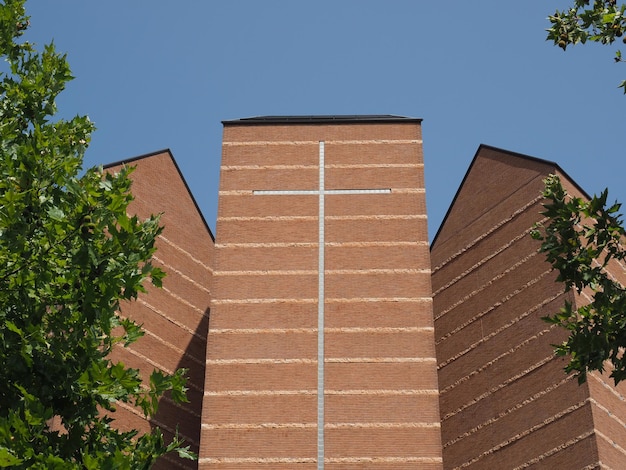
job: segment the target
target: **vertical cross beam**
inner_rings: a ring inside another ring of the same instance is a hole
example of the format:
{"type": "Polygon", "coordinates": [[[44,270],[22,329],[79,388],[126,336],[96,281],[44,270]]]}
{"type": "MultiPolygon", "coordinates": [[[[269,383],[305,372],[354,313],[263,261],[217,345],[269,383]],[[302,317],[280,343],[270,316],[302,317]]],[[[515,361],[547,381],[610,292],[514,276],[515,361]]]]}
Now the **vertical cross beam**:
{"type": "Polygon", "coordinates": [[[319,200],[318,235],[318,323],[317,378],[317,470],[324,470],[324,362],[324,311],[325,297],[324,293],[325,277],[325,261],[324,257],[325,247],[325,195],[375,194],[390,194],[392,189],[342,189],[326,190],[325,185],[325,141],[319,141],[319,181],[317,190],[254,190],[252,194],[259,195],[317,195],[319,200]]]}

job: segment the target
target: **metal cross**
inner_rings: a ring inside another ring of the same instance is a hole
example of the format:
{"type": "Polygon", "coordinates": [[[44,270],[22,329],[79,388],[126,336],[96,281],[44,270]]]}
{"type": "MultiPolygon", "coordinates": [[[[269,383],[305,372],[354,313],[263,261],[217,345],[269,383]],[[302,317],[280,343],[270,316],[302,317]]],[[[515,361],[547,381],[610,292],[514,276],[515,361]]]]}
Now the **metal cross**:
{"type": "Polygon", "coordinates": [[[259,195],[318,195],[319,201],[319,236],[318,240],[319,250],[318,279],[318,352],[317,356],[318,366],[317,375],[318,381],[317,398],[317,421],[318,425],[317,442],[317,470],[324,470],[324,301],[324,242],[325,238],[324,207],[324,195],[372,194],[386,194],[391,193],[391,189],[347,189],[327,190],[324,185],[325,153],[325,141],[319,141],[319,188],[315,190],[255,190],[252,194],[259,195]]]}

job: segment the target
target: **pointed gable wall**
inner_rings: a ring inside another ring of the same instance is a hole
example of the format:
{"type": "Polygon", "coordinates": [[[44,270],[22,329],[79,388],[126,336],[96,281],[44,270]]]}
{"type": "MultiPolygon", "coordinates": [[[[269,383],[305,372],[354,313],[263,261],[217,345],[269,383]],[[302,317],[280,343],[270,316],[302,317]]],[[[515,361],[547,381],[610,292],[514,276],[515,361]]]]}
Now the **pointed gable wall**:
{"type": "MultiPolygon", "coordinates": [[[[146,335],[128,348],[117,347],[114,358],[140,370],[146,379],[155,367],[169,373],[181,367],[188,369],[188,397],[191,403],[176,405],[166,398],[161,400],[158,413],[152,423],[148,423],[133,408],[119,404],[115,424],[121,428],[150,429],[151,424],[157,424],[164,432],[167,440],[178,427],[180,435],[194,452],[198,452],[200,436],[200,420],[203,396],[206,342],[208,329],[211,269],[213,252],[213,238],[170,152],[165,150],[108,166],[107,171],[115,171],[124,164],[137,167],[131,175],[133,182],[131,192],[135,198],[129,210],[144,219],[151,214],[162,213],[161,220],[164,230],[157,240],[157,249],[152,262],[167,273],[162,290],[149,286],[147,295],[140,295],[138,301],[123,305],[121,315],[128,315],[143,325],[146,335]]],[[[197,468],[197,463],[170,455],[162,457],[153,468],[197,468]]]]}
{"type": "Polygon", "coordinates": [[[538,463],[549,468],[580,468],[598,463],[588,388],[563,373],[564,362],[554,357],[551,344],[564,340],[564,331],[542,321],[541,317],[558,311],[565,301],[562,285],[555,282],[555,275],[538,251],[539,245],[528,235],[534,223],[541,220],[543,179],[550,173],[560,172],[555,164],[481,145],[432,247],[434,308],[445,468],[523,468],[538,463]]]}
{"type": "Polygon", "coordinates": [[[535,159],[514,157],[515,154],[483,145],[479,149],[433,242],[436,249],[431,250],[433,268],[445,260],[439,258],[445,254],[454,253],[465,248],[471,243],[489,235],[488,231],[496,229],[509,220],[515,211],[523,211],[528,203],[538,205],[543,187],[542,179],[548,174],[555,171],[556,165],[535,159]]]}

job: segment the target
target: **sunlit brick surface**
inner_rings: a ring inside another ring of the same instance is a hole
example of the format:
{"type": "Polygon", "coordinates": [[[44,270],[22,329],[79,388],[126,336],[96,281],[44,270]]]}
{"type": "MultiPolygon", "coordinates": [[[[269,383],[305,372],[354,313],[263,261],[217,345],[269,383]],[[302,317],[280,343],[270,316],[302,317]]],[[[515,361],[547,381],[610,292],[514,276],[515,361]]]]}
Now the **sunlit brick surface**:
{"type": "MultiPolygon", "coordinates": [[[[564,362],[554,357],[551,344],[563,342],[563,331],[542,321],[540,317],[557,312],[566,299],[579,304],[588,301],[580,296],[565,293],[538,250],[538,243],[530,238],[529,231],[541,219],[543,179],[550,173],[558,173],[571,194],[581,195],[580,191],[555,164],[483,146],[478,152],[433,245],[432,254],[436,346],[439,378],[444,467],[448,469],[552,468],[583,469],[623,469],[626,453],[624,387],[614,388],[606,376],[591,374],[586,385],[580,386],[563,372],[564,362]]],[[[610,266],[611,273],[623,282],[624,271],[622,266],[610,266]]]]}
{"type": "Polygon", "coordinates": [[[355,121],[335,124],[274,124],[266,125],[225,123],[213,286],[214,290],[208,345],[200,468],[222,469],[317,469],[318,343],[318,320],[319,198],[315,195],[254,195],[253,190],[318,190],[320,141],[325,145],[325,189],[391,189],[391,194],[356,194],[326,195],[324,210],[325,303],[324,464],[326,469],[440,469],[442,464],[427,232],[420,123],[416,121],[377,123],[355,121]]]}
{"type": "MultiPolygon", "coordinates": [[[[146,335],[128,348],[116,347],[112,355],[113,360],[121,360],[128,366],[140,369],[146,379],[154,368],[170,373],[179,368],[188,368],[188,396],[190,403],[176,405],[166,397],[161,400],[158,413],[151,422],[145,421],[138,411],[125,404],[119,404],[113,424],[122,429],[149,430],[152,425],[158,425],[163,431],[167,441],[178,428],[179,434],[196,453],[199,449],[205,366],[206,344],[209,315],[210,286],[213,245],[212,237],[182,178],[170,153],[165,151],[127,161],[127,165],[137,167],[131,175],[133,181],[132,192],[135,198],[129,210],[142,218],[162,212],[161,222],[166,227],[157,240],[157,251],[152,262],[167,273],[162,290],[150,287],[147,294],[140,295],[137,301],[122,305],[122,315],[129,316],[143,326],[146,335]]],[[[161,458],[153,468],[158,469],[183,468],[194,469],[198,467],[197,462],[168,455],[161,458]]],[[[120,165],[107,167],[107,171],[116,171],[120,165]]]]}

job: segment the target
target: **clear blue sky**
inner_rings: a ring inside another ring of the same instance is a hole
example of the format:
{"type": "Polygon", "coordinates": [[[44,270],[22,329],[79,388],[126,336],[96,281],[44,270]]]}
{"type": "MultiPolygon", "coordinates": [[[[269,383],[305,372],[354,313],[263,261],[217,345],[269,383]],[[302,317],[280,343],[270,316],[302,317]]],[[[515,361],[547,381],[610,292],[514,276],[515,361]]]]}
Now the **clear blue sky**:
{"type": "Polygon", "coordinates": [[[626,75],[626,66],[612,63],[612,49],[595,45],[577,47],[565,53],[545,40],[546,16],[567,0],[501,2],[496,0],[432,2],[412,0],[234,0],[138,1],[30,0],[27,5],[32,27],[27,37],[41,45],[53,39],[59,50],[66,52],[76,78],[58,102],[62,115],[88,114],[98,127],[87,155],[86,165],[104,164],[170,147],[210,227],[215,228],[222,126],[221,120],[260,115],[343,114],[395,114],[424,118],[423,127],[430,234],[434,235],[480,142],[557,162],[591,194],[609,186],[611,198],[626,202],[624,147],[626,98],[616,86],[626,75]]]}

